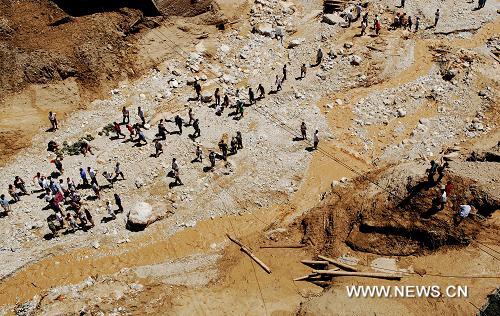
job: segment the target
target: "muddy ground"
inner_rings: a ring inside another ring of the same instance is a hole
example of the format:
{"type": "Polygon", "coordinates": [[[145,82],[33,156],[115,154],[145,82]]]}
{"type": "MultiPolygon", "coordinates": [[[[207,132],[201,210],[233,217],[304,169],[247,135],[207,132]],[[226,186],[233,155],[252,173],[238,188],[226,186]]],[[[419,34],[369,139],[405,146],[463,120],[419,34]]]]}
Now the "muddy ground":
{"type": "MultiPolygon", "coordinates": [[[[30,181],[36,172],[54,172],[53,155],[45,150],[48,140],[71,144],[90,134],[95,155],[64,155],[65,176],[79,181],[78,168],[93,166],[99,174],[120,162],[126,178],[104,191],[99,201],[88,188],[80,190],[85,206],[93,213],[97,227],[52,238],[45,221],[50,214],[39,194],[23,195],[9,216],[0,218],[1,242],[0,312],[7,314],[295,314],[306,315],[383,314],[473,314],[486,303],[487,295],[497,287],[500,270],[498,254],[498,158],[498,20],[494,2],[470,13],[475,4],[447,0],[441,5],[442,17],[436,28],[431,27],[438,2],[410,2],[404,11],[421,17],[420,32],[386,29],[398,9],[391,3],[367,3],[371,18],[379,13],[384,25],[381,35],[359,36],[359,21],[349,28],[322,22],[322,1],[215,1],[216,10],[191,17],[167,17],[140,28],[136,34],[124,36],[88,33],[96,21],[115,27],[142,13],[136,8],[81,15],[55,27],[31,44],[11,34],[5,45],[18,45],[23,54],[31,54],[38,45],[66,58],[77,72],[63,79],[60,72],[42,82],[28,82],[25,74],[13,83],[2,104],[2,136],[12,141],[3,142],[0,181],[3,193],[16,174],[26,179],[30,191],[38,188],[30,181]],[[465,299],[351,299],[345,293],[346,284],[374,285],[469,285],[470,293],[465,299]],[[363,271],[404,272],[402,281],[339,277],[321,286],[292,280],[312,270],[299,262],[321,254],[347,261],[363,271]],[[192,101],[194,77],[200,79],[204,95],[210,96],[217,86],[235,102],[237,88],[243,100],[248,101],[247,88],[263,83],[267,96],[245,110],[245,117],[236,121],[228,108],[218,117],[211,102],[192,101]],[[130,108],[135,123],[137,106],[144,108],[150,129],[144,132],[149,143],[143,147],[103,132],[108,124],[120,120],[122,106],[130,108]],[[113,199],[113,193],[120,193],[128,212],[140,201],[151,205],[158,220],[141,232],[126,230],[127,212],[107,221],[104,201],[113,199]],[[186,120],[189,107],[200,120],[202,137],[191,139],[192,127],[185,126],[182,136],[172,132],[163,143],[165,153],[156,159],[152,143],[160,119],[167,120],[167,130],[176,130],[171,118],[179,114],[186,120]],[[454,183],[454,191],[443,211],[432,207],[442,185],[426,185],[425,171],[431,159],[450,161],[450,170],[441,181],[454,183]],[[109,52],[91,44],[87,53],[102,65],[92,67],[94,82],[88,82],[74,55],[80,34],[96,41],[117,39],[109,52]],[[218,139],[237,132],[243,132],[244,148],[208,172],[207,152],[217,149],[218,139]],[[226,233],[238,238],[273,270],[269,275],[228,240],[226,233]],[[309,141],[315,128],[320,131],[320,150],[310,151],[310,142],[297,140],[301,121],[307,122],[309,141]],[[179,162],[184,186],[171,186],[170,163],[175,156],[179,162]],[[62,127],[54,133],[47,131],[46,112],[56,108],[62,127]],[[458,224],[455,220],[459,204],[473,205],[475,214],[458,224]],[[276,75],[281,75],[284,62],[288,70],[282,91],[274,92],[276,75]],[[200,144],[206,157],[203,163],[192,162],[195,147],[200,144]],[[281,26],[285,33],[283,44],[267,31],[281,26]],[[316,50],[321,47],[325,55],[321,66],[313,66],[316,50]],[[301,244],[304,248],[265,248],[261,245],[301,244]],[[225,30],[210,23],[222,17],[226,18],[225,30]],[[121,45],[132,53],[121,56],[113,50],[121,45]],[[308,66],[306,78],[298,79],[302,63],[308,66]],[[472,151],[488,158],[470,161],[472,151]],[[49,41],[55,34],[68,46],[49,41]],[[19,124],[30,127],[19,131],[19,124]],[[76,37],[67,36],[74,29],[76,37]]],[[[48,14],[31,20],[33,30],[47,28],[48,14]]],[[[14,4],[40,10],[28,1],[14,4]]],[[[18,36],[34,37],[20,26],[18,36]]]]}

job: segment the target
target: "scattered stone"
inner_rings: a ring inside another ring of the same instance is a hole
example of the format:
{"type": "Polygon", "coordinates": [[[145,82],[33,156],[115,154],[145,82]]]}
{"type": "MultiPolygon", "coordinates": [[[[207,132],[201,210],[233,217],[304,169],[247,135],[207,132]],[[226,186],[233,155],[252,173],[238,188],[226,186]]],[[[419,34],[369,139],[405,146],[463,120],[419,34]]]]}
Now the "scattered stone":
{"type": "Polygon", "coordinates": [[[100,244],[97,240],[92,243],[93,248],[98,249],[100,246],[100,244]]]}
{"type": "Polygon", "coordinates": [[[290,49],[298,46],[305,42],[305,39],[303,38],[296,38],[298,39],[293,39],[293,40],[289,42],[288,47],[290,49]]]}
{"type": "Polygon", "coordinates": [[[350,63],[354,65],[360,65],[361,61],[362,63],[362,58],[360,56],[356,55],[352,55],[350,59],[350,63]]]}
{"type": "Polygon", "coordinates": [[[262,22],[255,25],[253,31],[261,35],[269,37],[273,37],[274,35],[274,30],[271,24],[269,23],[262,22]]]}
{"type": "Polygon", "coordinates": [[[351,42],[347,42],[343,44],[344,48],[349,49],[353,47],[353,43],[351,42]]]}
{"type": "Polygon", "coordinates": [[[407,113],[406,111],[402,109],[398,109],[397,112],[397,116],[400,117],[404,117],[408,114],[407,113]]]}

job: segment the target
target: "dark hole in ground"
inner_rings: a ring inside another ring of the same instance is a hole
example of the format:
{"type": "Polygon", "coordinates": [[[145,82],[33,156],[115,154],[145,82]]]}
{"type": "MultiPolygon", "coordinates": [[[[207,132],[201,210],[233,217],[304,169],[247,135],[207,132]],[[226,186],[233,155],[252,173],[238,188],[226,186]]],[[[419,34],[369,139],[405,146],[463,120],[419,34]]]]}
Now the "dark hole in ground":
{"type": "Polygon", "coordinates": [[[153,0],[104,0],[54,0],[52,1],[68,14],[72,16],[82,16],[102,12],[115,11],[127,7],[141,10],[145,15],[152,16],[158,15],[160,14],[153,1],[153,0]]]}

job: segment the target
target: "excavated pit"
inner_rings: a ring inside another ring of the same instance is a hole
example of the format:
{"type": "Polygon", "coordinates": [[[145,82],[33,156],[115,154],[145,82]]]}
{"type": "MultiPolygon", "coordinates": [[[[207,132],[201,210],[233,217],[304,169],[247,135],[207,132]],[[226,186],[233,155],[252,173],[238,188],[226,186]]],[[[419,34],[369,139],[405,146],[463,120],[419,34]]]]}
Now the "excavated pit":
{"type": "Polygon", "coordinates": [[[313,209],[293,224],[302,236],[302,242],[310,244],[314,251],[334,255],[340,255],[349,249],[378,255],[397,256],[420,255],[443,249],[467,246],[482,230],[495,229],[487,224],[487,217],[500,208],[500,201],[487,192],[473,180],[456,175],[449,175],[446,181],[451,181],[454,185],[453,192],[444,208],[435,208],[435,199],[440,193],[442,184],[428,185],[424,177],[417,179],[411,187],[404,183],[405,175],[394,175],[386,172],[375,171],[363,179],[357,179],[347,186],[334,188],[322,205],[313,209]],[[375,189],[372,182],[393,183],[394,192],[400,197],[396,198],[383,190],[375,189]],[[463,204],[470,204],[473,208],[473,212],[466,220],[461,220],[458,215],[458,207],[463,204]],[[401,179],[398,184],[395,178],[401,179]]]}
{"type": "Polygon", "coordinates": [[[97,13],[113,11],[116,11],[122,8],[128,8],[139,9],[146,15],[152,16],[161,14],[156,6],[155,2],[151,0],[136,1],[132,0],[109,0],[105,1],[93,0],[80,1],[62,0],[53,0],[56,5],[68,14],[72,16],[82,16],[97,13]]]}

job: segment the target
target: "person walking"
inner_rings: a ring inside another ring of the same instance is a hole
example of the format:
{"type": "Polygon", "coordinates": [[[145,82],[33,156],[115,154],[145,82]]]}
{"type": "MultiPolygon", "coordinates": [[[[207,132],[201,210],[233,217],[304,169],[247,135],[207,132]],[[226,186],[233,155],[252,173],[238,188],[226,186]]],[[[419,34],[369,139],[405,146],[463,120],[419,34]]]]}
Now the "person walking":
{"type": "Polygon", "coordinates": [[[215,166],[216,159],[216,155],[214,151],[210,151],[209,156],[209,160],[211,164],[211,167],[209,168],[213,169],[215,166]]]}
{"type": "Polygon", "coordinates": [[[187,125],[190,126],[191,126],[195,118],[194,115],[192,108],[189,108],[188,112],[188,116],[189,120],[187,125]]]}
{"type": "Polygon", "coordinates": [[[196,96],[196,100],[202,100],[202,88],[200,84],[197,79],[196,79],[193,86],[195,90],[196,96]]]}
{"type": "Polygon", "coordinates": [[[201,133],[199,125],[199,120],[197,119],[195,119],[193,123],[194,132],[192,136],[194,138],[201,136],[201,133]]]}
{"type": "Polygon", "coordinates": [[[218,88],[217,87],[214,93],[215,105],[220,105],[221,102],[220,89],[218,88]]]}
{"type": "Polygon", "coordinates": [[[378,16],[376,16],[375,21],[375,31],[377,36],[379,35],[381,28],[381,24],[379,19],[378,16]]]}
{"type": "Polygon", "coordinates": [[[242,133],[239,131],[237,131],[236,134],[237,148],[239,149],[243,149],[242,137],[242,133]]]}
{"type": "Polygon", "coordinates": [[[57,156],[55,160],[54,158],[54,165],[56,166],[57,172],[58,170],[60,174],[64,174],[64,170],[62,162],[62,158],[61,156],[57,156]]]}
{"type": "Polygon", "coordinates": [[[218,146],[222,153],[223,160],[226,161],[227,161],[227,158],[228,146],[222,138],[218,144],[218,146]]]}
{"type": "Polygon", "coordinates": [[[313,146],[314,150],[318,150],[317,149],[319,143],[319,139],[318,135],[319,131],[317,130],[316,130],[313,136],[313,146]]]}
{"type": "Polygon", "coordinates": [[[148,144],[148,143],[145,136],[144,132],[140,129],[137,129],[138,133],[137,131],[138,136],[137,143],[139,145],[141,145],[142,142],[144,142],[144,144],[148,144]]]}
{"type": "Polygon", "coordinates": [[[307,69],[306,64],[302,64],[302,65],[300,69],[300,79],[302,79],[306,77],[307,69]]]}
{"type": "Polygon", "coordinates": [[[96,199],[101,199],[100,192],[100,188],[98,184],[94,182],[92,184],[92,191],[93,189],[95,196],[98,198],[96,199]]]}
{"type": "Polygon", "coordinates": [[[409,16],[408,19],[408,25],[407,23],[408,27],[408,30],[411,31],[413,25],[413,21],[411,16],[409,16]]]}
{"type": "Polygon", "coordinates": [[[125,179],[124,175],[121,169],[120,163],[118,162],[116,162],[114,170],[115,174],[114,179],[117,180],[120,175],[122,179],[122,180],[126,180],[125,179]]]}
{"type": "Polygon", "coordinates": [[[282,81],[284,82],[287,78],[287,66],[285,63],[282,70],[283,74],[283,76],[282,81]]]}
{"type": "Polygon", "coordinates": [[[111,174],[106,171],[105,170],[102,174],[103,176],[108,182],[111,188],[113,188],[114,180],[111,174]]]}
{"type": "Polygon", "coordinates": [[[256,102],[254,93],[251,87],[249,89],[249,93],[248,91],[250,105],[255,104],[256,102]]]}
{"type": "Polygon", "coordinates": [[[434,28],[436,27],[440,17],[440,12],[439,8],[438,8],[435,13],[434,28]]]}
{"type": "Polygon", "coordinates": [[[200,146],[198,145],[195,151],[196,157],[196,159],[194,160],[198,161],[202,163],[203,161],[202,150],[200,146]]]}
{"type": "Polygon", "coordinates": [[[278,75],[276,75],[276,79],[275,81],[276,87],[276,91],[281,91],[282,89],[282,82],[278,75]]]}
{"type": "Polygon", "coordinates": [[[84,169],[82,168],[80,168],[80,177],[82,180],[82,186],[87,187],[89,186],[89,181],[88,183],[87,175],[84,169]]]}
{"type": "Polygon", "coordinates": [[[162,143],[158,140],[153,141],[155,142],[155,158],[158,158],[161,153],[163,153],[163,147],[162,143]]]}
{"type": "Polygon", "coordinates": [[[87,219],[91,225],[91,227],[94,227],[95,225],[93,218],[91,214],[88,209],[84,209],[84,212],[87,219]]]}
{"type": "Polygon", "coordinates": [[[143,111],[141,107],[139,105],[138,110],[138,115],[141,120],[141,125],[144,127],[146,123],[145,118],[144,112],[143,111]]]}
{"type": "Polygon", "coordinates": [[[55,112],[50,111],[48,117],[51,124],[51,129],[52,131],[56,131],[58,128],[58,123],[57,119],[56,114],[55,112]]]}
{"type": "Polygon", "coordinates": [[[116,123],[118,122],[113,122],[113,128],[116,134],[116,137],[119,138],[121,137],[119,136],[123,136],[123,138],[126,138],[126,136],[122,133],[120,124],[116,123]]]}
{"type": "Polygon", "coordinates": [[[257,93],[259,93],[259,97],[257,98],[261,99],[264,99],[265,97],[265,90],[262,84],[259,84],[257,89],[257,93]]]}
{"type": "Polygon", "coordinates": [[[21,191],[24,195],[28,195],[28,193],[26,189],[24,180],[22,179],[18,176],[16,176],[14,182],[14,187],[21,191]]]}
{"type": "Polygon", "coordinates": [[[95,184],[98,185],[97,179],[96,176],[97,176],[95,170],[93,168],[89,167],[88,166],[87,171],[89,176],[91,180],[91,184],[95,184]]]}
{"type": "Polygon", "coordinates": [[[320,47],[317,52],[316,59],[316,66],[320,65],[322,61],[323,57],[323,53],[320,47]]]}
{"type": "Polygon", "coordinates": [[[111,204],[109,200],[107,201],[106,202],[106,209],[109,216],[114,220],[116,219],[116,215],[111,206],[111,204]]]}
{"type": "Polygon", "coordinates": [[[361,24],[361,31],[360,36],[364,36],[366,31],[367,24],[363,21],[361,24]]]}
{"type": "Polygon", "coordinates": [[[405,0],[401,0],[400,5],[401,8],[404,8],[405,4],[405,0]]]}
{"type": "Polygon", "coordinates": [[[11,212],[11,208],[10,203],[7,198],[6,198],[4,194],[1,194],[0,197],[0,204],[4,210],[4,211],[7,216],[11,212]]]}
{"type": "Polygon", "coordinates": [[[307,128],[305,122],[302,122],[301,125],[300,129],[301,131],[302,140],[306,140],[307,138],[307,128]]]}
{"type": "Polygon", "coordinates": [[[433,159],[430,163],[431,165],[431,166],[428,170],[427,168],[428,179],[428,183],[429,185],[433,185],[435,183],[434,176],[439,166],[433,159]]]}
{"type": "Polygon", "coordinates": [[[419,29],[420,21],[420,17],[416,17],[415,26],[415,31],[416,33],[419,29]]]}
{"type": "Polygon", "coordinates": [[[118,208],[118,212],[121,213],[125,212],[124,211],[122,204],[122,201],[120,196],[116,193],[114,193],[115,204],[116,204],[118,208]]]}
{"type": "Polygon", "coordinates": [[[175,123],[179,130],[179,134],[182,134],[182,128],[183,122],[182,118],[178,115],[176,115],[174,119],[175,123]]]}
{"type": "Polygon", "coordinates": [[[123,105],[122,112],[122,122],[123,124],[127,124],[130,123],[130,113],[128,109],[124,106],[123,105]]]}

